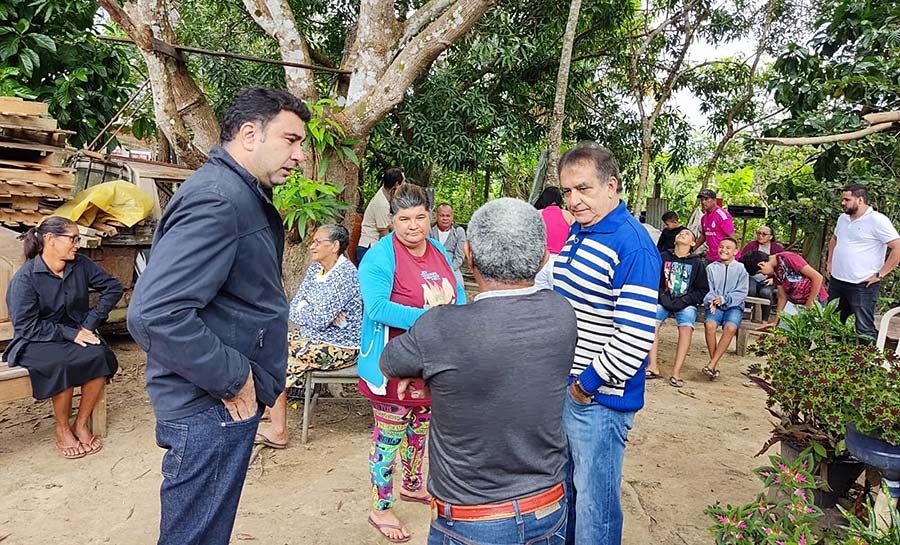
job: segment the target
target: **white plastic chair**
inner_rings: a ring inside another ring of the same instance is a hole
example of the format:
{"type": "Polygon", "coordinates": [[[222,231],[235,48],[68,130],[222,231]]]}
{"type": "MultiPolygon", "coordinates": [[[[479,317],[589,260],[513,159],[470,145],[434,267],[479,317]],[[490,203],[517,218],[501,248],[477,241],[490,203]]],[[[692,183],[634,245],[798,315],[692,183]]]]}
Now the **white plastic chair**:
{"type": "MultiPolygon", "coordinates": [[[[880,322],[876,346],[879,350],[883,351],[885,348],[890,320],[894,317],[900,314],[900,307],[895,307],[884,314],[880,322]]],[[[900,355],[900,342],[895,350],[895,354],[900,355]]]]}

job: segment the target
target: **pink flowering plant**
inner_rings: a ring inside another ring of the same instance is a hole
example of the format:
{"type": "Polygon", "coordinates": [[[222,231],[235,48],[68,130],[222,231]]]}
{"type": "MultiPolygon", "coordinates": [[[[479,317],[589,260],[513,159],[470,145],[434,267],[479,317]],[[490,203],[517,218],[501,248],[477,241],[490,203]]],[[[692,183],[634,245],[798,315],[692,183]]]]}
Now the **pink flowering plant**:
{"type": "Polygon", "coordinates": [[[817,487],[816,481],[810,470],[814,464],[812,451],[807,449],[793,462],[789,463],[779,456],[769,456],[771,465],[758,468],[754,471],[767,488],[776,489],[784,499],[777,501],[767,499],[767,494],[761,493],[754,502],[741,506],[722,506],[718,503],[705,509],[705,513],[713,519],[714,523],[709,529],[716,539],[717,545],[813,545],[820,542],[820,537],[814,530],[814,522],[823,512],[812,503],[813,492],[817,487]]]}

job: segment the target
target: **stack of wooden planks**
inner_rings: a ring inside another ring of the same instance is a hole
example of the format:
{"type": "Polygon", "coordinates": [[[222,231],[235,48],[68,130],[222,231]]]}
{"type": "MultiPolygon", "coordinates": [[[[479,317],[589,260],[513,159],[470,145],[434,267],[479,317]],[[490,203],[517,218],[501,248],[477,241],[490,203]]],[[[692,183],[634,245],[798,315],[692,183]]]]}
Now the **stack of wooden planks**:
{"type": "Polygon", "coordinates": [[[27,101],[14,97],[0,97],[0,224],[15,227],[36,225],[62,203],[70,198],[75,179],[74,170],[61,166],[69,153],[66,147],[66,138],[73,132],[59,129],[56,120],[48,117],[48,107],[45,103],[27,101]]]}

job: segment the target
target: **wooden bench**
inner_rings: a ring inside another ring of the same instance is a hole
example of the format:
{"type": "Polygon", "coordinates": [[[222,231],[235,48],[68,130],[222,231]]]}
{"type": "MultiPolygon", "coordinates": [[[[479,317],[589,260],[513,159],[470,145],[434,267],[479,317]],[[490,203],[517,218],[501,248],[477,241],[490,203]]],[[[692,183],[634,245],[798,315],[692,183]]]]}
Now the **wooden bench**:
{"type": "MultiPolygon", "coordinates": [[[[5,361],[0,361],[0,402],[3,402],[32,397],[32,388],[28,370],[22,367],[9,367],[5,361]]],[[[90,424],[93,433],[100,436],[105,436],[107,432],[107,408],[106,387],[104,383],[92,413],[90,424]]]]}
{"type": "Polygon", "coordinates": [[[765,298],[746,296],[745,303],[752,304],[749,324],[746,320],[742,321],[741,325],[737,332],[735,343],[736,355],[743,357],[746,353],[749,335],[751,332],[755,332],[762,323],[762,306],[771,306],[771,301],[765,298]]]}
{"type": "MultiPolygon", "coordinates": [[[[307,371],[304,375],[304,403],[302,421],[301,444],[307,444],[308,440],[308,431],[317,402],[319,398],[318,394],[314,392],[316,384],[357,384],[358,380],[357,364],[347,368],[329,371],[321,371],[313,370],[307,371]]],[[[331,399],[343,400],[362,399],[357,397],[349,398],[328,398],[331,399]]]]}

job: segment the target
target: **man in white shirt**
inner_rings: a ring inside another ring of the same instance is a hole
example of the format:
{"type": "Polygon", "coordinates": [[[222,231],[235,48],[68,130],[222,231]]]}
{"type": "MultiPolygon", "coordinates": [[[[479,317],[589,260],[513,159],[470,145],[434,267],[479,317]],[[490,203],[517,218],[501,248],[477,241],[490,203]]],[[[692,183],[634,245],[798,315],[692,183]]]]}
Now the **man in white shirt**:
{"type": "Polygon", "coordinates": [[[462,263],[465,258],[464,253],[464,243],[466,239],[466,232],[462,227],[453,223],[453,210],[450,204],[446,203],[441,203],[436,208],[436,222],[431,228],[429,234],[430,237],[437,240],[445,249],[452,260],[453,268],[457,281],[461,284],[464,282],[460,268],[462,263]]]}
{"type": "Polygon", "coordinates": [[[873,342],[877,334],[874,324],[874,312],[880,289],[880,281],[900,263],[900,236],[889,218],[869,207],[867,190],[861,184],[852,184],[845,187],[842,194],[842,206],[844,213],[839,217],[829,245],[829,255],[825,272],[831,276],[828,288],[829,300],[838,299],[842,321],[853,314],[856,320],[855,325],[857,333],[864,338],[864,342],[873,342]],[[891,251],[887,261],[884,256],[889,247],[891,251]]]}
{"type": "Polygon", "coordinates": [[[390,231],[391,223],[391,218],[389,201],[391,192],[406,181],[405,175],[402,169],[398,167],[393,167],[385,170],[382,176],[383,186],[373,197],[365,209],[361,226],[361,232],[355,256],[357,265],[361,262],[365,253],[371,246],[390,231]]]}

